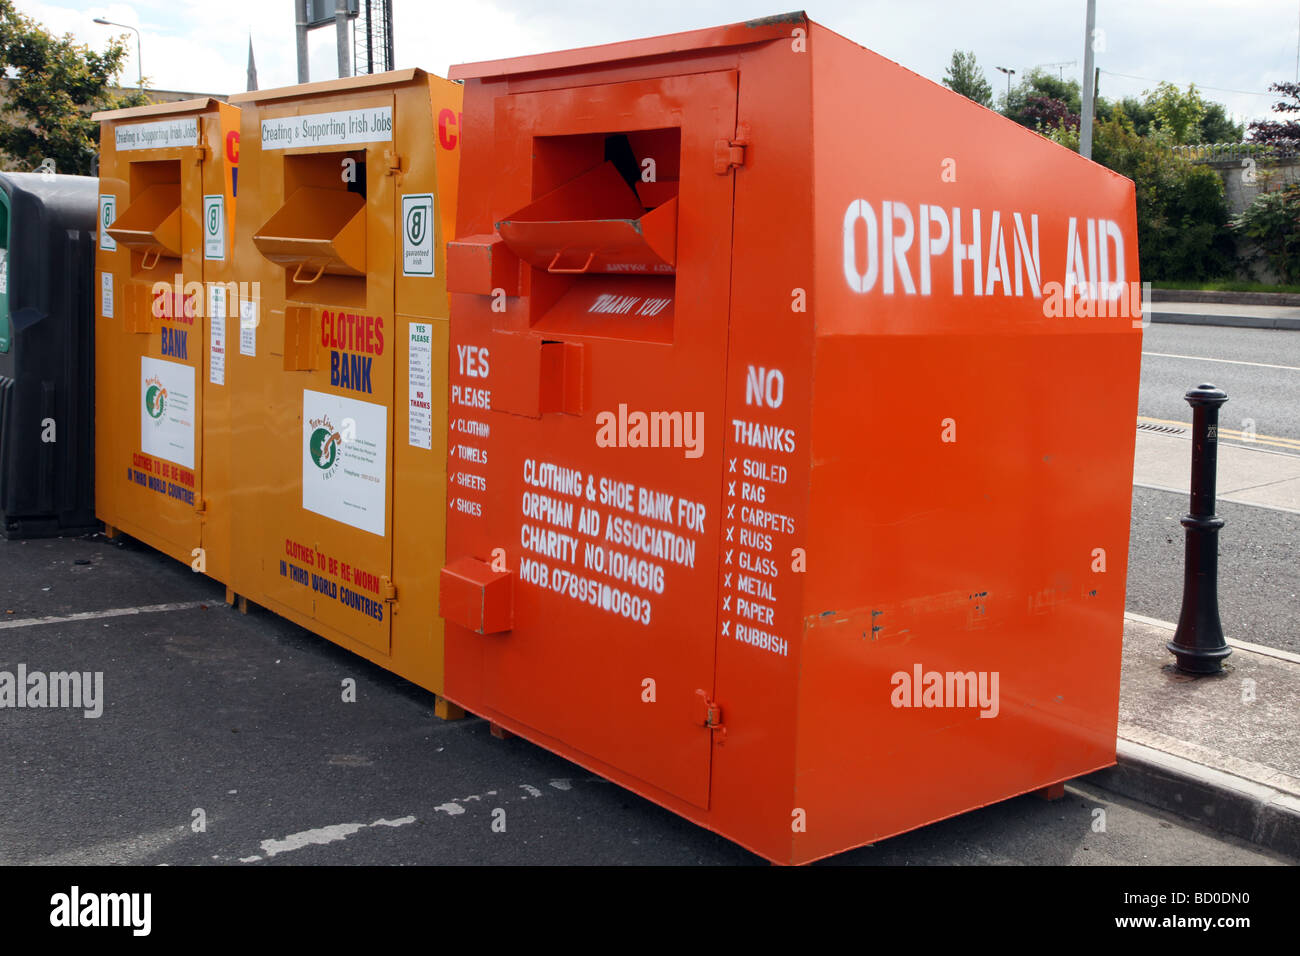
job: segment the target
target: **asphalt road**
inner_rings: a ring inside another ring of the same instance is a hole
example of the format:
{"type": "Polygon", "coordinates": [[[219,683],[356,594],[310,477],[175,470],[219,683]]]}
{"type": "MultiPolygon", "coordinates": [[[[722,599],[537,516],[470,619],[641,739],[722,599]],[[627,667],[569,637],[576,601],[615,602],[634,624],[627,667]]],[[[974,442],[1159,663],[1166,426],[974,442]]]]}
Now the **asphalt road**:
{"type": "Polygon", "coordinates": [[[1300,332],[1156,323],[1143,330],[1143,360],[1138,416],[1191,423],[1191,408],[1182,398],[1187,390],[1203,382],[1212,382],[1227,393],[1230,399],[1220,410],[1220,424],[1227,429],[1243,430],[1243,419],[1253,419],[1256,433],[1300,440],[1300,332]]]}
{"type": "MultiPolygon", "coordinates": [[[[1243,419],[1253,419],[1256,433],[1300,440],[1300,332],[1156,324],[1146,328],[1138,416],[1191,423],[1191,409],[1181,397],[1187,389],[1208,380],[1230,395],[1219,417],[1224,427],[1243,431],[1243,419]],[[1170,355],[1197,356],[1198,360],[1174,358],[1170,355]]],[[[1217,511],[1226,521],[1220,535],[1220,611],[1225,633],[1230,637],[1300,653],[1300,514],[1219,501],[1217,511]]],[[[1188,507],[1187,495],[1134,487],[1127,602],[1128,610],[1168,621],[1177,621],[1181,601],[1185,533],[1179,522],[1188,507]]]]}
{"type": "MultiPolygon", "coordinates": [[[[482,720],[438,721],[427,693],[265,611],[243,616],[222,604],[216,586],[145,547],[96,538],[24,543],[0,541],[0,566],[14,569],[21,610],[0,619],[0,668],[103,671],[104,707],[98,719],[67,710],[0,710],[0,863],[231,864],[748,864],[761,862],[745,850],[520,739],[496,740],[482,720]],[[160,602],[194,605],[163,612],[16,626],[23,618],[160,602]],[[341,687],[345,678],[356,680],[357,702],[344,703],[341,687]]],[[[971,863],[1070,864],[1263,864],[1293,862],[1080,784],[1054,804],[1024,796],[833,858],[832,865],[971,863]]]]}

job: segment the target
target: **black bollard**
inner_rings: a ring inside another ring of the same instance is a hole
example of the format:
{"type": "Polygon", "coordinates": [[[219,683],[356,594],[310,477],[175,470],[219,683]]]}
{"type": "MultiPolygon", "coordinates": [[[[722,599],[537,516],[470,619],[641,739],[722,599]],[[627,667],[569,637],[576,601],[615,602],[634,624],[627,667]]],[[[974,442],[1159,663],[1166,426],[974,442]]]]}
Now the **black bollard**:
{"type": "Polygon", "coordinates": [[[1191,674],[1206,675],[1220,672],[1224,660],[1231,652],[1223,636],[1217,599],[1218,532],[1225,522],[1215,514],[1218,418],[1220,406],[1227,401],[1227,394],[1210,384],[1202,384],[1186,393],[1185,399],[1193,408],[1193,442],[1190,513],[1180,521],[1185,529],[1185,576],[1181,611],[1174,639],[1166,647],[1176,656],[1176,669],[1191,674]]]}

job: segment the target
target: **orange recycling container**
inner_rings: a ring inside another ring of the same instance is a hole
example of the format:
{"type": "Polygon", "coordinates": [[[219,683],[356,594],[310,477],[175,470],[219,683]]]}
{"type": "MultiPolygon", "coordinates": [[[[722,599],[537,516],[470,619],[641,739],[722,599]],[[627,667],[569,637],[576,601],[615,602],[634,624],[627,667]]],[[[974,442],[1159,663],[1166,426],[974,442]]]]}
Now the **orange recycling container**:
{"type": "Polygon", "coordinates": [[[238,109],[209,97],[94,114],[101,125],[98,244],[96,249],[95,510],[111,537],[120,530],[219,580],[228,581],[231,566],[230,479],[228,448],[231,408],[226,372],[227,313],[238,308],[231,250],[238,162],[238,109]]]}
{"type": "Polygon", "coordinates": [[[796,14],[678,35],[453,68],[465,82],[464,169],[456,239],[448,251],[451,315],[447,559],[440,583],[449,699],[777,862],[802,864],[1114,763],[1141,329],[1133,183],[796,14]]]}
{"type": "Polygon", "coordinates": [[[436,610],[438,564],[444,548],[446,383],[448,326],[444,247],[455,212],[461,86],[412,68],[379,74],[240,94],[243,195],[235,242],[239,276],[254,292],[231,348],[230,375],[237,399],[231,449],[236,503],[234,541],[240,555],[230,587],[244,602],[251,600],[437,693],[442,691],[442,626],[436,610]]]}

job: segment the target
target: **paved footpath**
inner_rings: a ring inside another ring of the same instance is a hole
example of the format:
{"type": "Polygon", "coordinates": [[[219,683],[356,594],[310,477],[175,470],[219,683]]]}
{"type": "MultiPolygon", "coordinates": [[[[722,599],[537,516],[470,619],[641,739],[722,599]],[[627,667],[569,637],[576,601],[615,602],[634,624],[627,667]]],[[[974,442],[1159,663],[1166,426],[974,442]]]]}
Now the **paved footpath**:
{"type": "Polygon", "coordinates": [[[1300,307],[1250,304],[1179,302],[1156,301],[1148,304],[1151,322],[1300,330],[1300,307]]]}

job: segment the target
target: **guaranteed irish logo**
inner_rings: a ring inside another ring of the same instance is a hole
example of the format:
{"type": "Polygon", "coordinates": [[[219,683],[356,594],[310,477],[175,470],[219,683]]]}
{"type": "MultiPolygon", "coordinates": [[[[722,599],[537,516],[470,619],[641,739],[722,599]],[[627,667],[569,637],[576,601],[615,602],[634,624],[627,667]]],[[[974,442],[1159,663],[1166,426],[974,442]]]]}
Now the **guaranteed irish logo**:
{"type": "Polygon", "coordinates": [[[423,246],[426,232],[428,227],[426,207],[420,205],[413,205],[407,210],[406,227],[408,242],[413,246],[423,246]]]}
{"type": "Polygon", "coordinates": [[[433,221],[434,199],[433,194],[406,194],[401,197],[402,245],[402,271],[405,276],[434,276],[434,239],[435,225],[433,221]]]}

